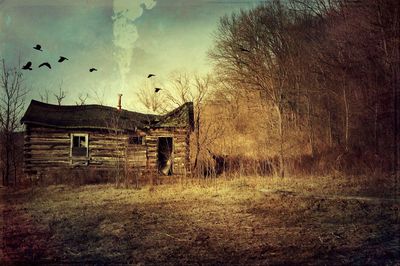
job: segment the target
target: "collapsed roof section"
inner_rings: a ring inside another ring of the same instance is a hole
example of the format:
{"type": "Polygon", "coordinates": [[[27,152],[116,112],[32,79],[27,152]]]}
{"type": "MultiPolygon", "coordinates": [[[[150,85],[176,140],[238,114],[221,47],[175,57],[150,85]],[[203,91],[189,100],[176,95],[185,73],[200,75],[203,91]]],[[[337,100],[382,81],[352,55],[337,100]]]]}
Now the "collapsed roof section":
{"type": "Polygon", "coordinates": [[[136,131],[137,129],[146,130],[153,128],[164,128],[187,127],[193,130],[194,126],[193,103],[188,102],[165,115],[158,115],[146,114],[100,105],[83,105],[79,106],[61,105],[54,105],[32,100],[20,123],[49,127],[69,129],[109,129],[136,131]]]}

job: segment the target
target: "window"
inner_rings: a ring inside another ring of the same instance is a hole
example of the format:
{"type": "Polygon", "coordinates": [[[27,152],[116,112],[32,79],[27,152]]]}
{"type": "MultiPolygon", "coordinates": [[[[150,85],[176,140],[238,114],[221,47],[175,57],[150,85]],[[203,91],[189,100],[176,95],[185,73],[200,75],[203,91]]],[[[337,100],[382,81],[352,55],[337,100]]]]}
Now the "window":
{"type": "Polygon", "coordinates": [[[140,145],[144,145],[144,138],[140,136],[130,136],[129,139],[129,144],[140,145]]]}
{"type": "Polygon", "coordinates": [[[72,134],[71,137],[71,156],[74,157],[87,157],[88,155],[88,134],[72,134]]]}

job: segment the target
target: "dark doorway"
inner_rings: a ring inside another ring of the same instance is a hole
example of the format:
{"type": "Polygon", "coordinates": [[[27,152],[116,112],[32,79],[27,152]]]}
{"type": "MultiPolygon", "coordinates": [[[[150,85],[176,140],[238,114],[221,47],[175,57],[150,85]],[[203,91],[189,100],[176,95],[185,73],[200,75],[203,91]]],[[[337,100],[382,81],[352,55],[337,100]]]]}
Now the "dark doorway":
{"type": "Polygon", "coordinates": [[[173,173],[172,152],[173,154],[173,138],[171,137],[162,137],[158,138],[158,169],[161,175],[172,175],[173,173]]]}

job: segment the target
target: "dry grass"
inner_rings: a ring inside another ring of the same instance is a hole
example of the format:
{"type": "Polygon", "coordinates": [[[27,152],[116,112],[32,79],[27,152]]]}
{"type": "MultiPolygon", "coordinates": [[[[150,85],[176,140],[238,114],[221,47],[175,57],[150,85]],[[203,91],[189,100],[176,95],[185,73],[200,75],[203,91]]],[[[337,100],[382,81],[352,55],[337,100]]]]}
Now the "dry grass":
{"type": "Polygon", "coordinates": [[[374,264],[379,265],[400,263],[398,230],[399,222],[399,201],[375,199],[365,200],[349,196],[383,196],[382,189],[367,186],[357,178],[289,178],[285,179],[253,177],[215,180],[188,180],[175,184],[144,187],[140,190],[116,188],[110,185],[96,185],[73,188],[68,186],[54,186],[7,193],[7,207],[4,211],[3,258],[6,262],[74,263],[171,264],[374,264]],[[334,195],[347,196],[335,199],[334,195]]]}

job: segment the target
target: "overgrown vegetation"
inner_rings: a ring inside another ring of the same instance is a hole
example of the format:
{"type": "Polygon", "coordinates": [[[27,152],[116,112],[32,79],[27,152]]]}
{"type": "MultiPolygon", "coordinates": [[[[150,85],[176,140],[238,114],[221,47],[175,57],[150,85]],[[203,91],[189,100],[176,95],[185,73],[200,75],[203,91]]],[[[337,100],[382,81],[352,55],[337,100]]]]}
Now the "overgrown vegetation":
{"type": "Polygon", "coordinates": [[[339,177],[297,178],[289,179],[251,177],[243,178],[211,180],[187,179],[178,184],[148,187],[138,190],[116,188],[108,185],[97,185],[81,187],[53,186],[10,192],[4,202],[3,245],[0,260],[7,263],[101,263],[198,264],[309,264],[385,264],[394,265],[400,262],[398,236],[399,202],[392,199],[393,188],[388,179],[381,179],[378,186],[363,178],[348,179],[339,177]],[[382,196],[391,197],[382,200],[382,196]]]}
{"type": "Polygon", "coordinates": [[[382,171],[395,171],[398,165],[399,89],[400,58],[399,51],[399,27],[400,7],[398,1],[391,0],[369,1],[332,1],[307,0],[285,3],[278,1],[271,1],[250,10],[222,17],[215,35],[215,46],[210,51],[210,57],[214,60],[219,81],[223,84],[210,99],[210,107],[226,125],[230,134],[217,143],[214,149],[224,154],[248,156],[259,158],[263,156],[277,157],[277,170],[282,177],[287,169],[295,172],[300,169],[291,169],[289,164],[303,156],[310,156],[306,164],[318,157],[327,162],[340,161],[336,170],[355,173],[365,171],[365,162],[382,171]]]}

